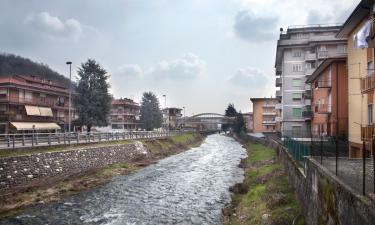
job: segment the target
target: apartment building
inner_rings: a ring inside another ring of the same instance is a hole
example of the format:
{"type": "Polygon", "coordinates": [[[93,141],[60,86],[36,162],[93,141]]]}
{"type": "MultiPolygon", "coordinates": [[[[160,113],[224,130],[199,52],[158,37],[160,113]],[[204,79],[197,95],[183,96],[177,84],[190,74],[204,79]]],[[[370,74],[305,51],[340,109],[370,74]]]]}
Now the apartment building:
{"type": "Polygon", "coordinates": [[[304,117],[311,116],[312,118],[311,123],[312,135],[316,137],[325,136],[334,136],[347,139],[348,133],[348,75],[345,56],[340,58],[329,58],[324,60],[316,69],[306,82],[311,85],[312,97],[311,99],[312,103],[312,109],[303,111],[304,117]]]}
{"type": "Polygon", "coordinates": [[[305,83],[307,79],[322,62],[326,58],[346,56],[346,38],[336,38],[336,35],[340,28],[340,25],[315,25],[311,26],[290,26],[285,32],[281,27],[281,31],[277,46],[275,65],[276,73],[276,87],[281,88],[276,91],[276,96],[279,100],[281,104],[281,132],[285,135],[295,134],[306,135],[310,132],[310,124],[311,116],[308,115],[304,116],[303,111],[311,110],[311,91],[310,86],[305,83]]]}
{"type": "MultiPolygon", "coordinates": [[[[56,83],[50,80],[46,80],[36,76],[14,75],[0,77],[0,133],[16,132],[49,131],[64,129],[66,130],[68,126],[69,108],[69,88],[56,83]]],[[[75,117],[74,112],[72,108],[72,121],[75,117]]]]}
{"type": "Polygon", "coordinates": [[[347,60],[348,70],[348,102],[349,111],[348,115],[349,131],[349,157],[360,157],[364,154],[368,156],[371,150],[374,132],[374,119],[373,121],[374,111],[373,109],[374,99],[375,77],[374,72],[374,49],[375,45],[374,34],[374,26],[373,22],[374,16],[374,3],[370,0],[362,0],[354,10],[344,24],[336,36],[342,38],[347,38],[348,54],[347,60]],[[366,143],[366,151],[363,151],[363,143],[366,143]]]}
{"type": "Polygon", "coordinates": [[[162,110],[163,116],[163,127],[166,129],[171,129],[169,130],[177,129],[178,125],[178,121],[182,118],[182,109],[180,108],[171,107],[169,108],[165,108],[162,110]]]}
{"type": "Polygon", "coordinates": [[[140,128],[140,108],[139,104],[130,99],[126,98],[121,98],[119,99],[113,99],[112,101],[112,105],[110,119],[110,129],[115,130],[136,130],[140,128]]]}
{"type": "Polygon", "coordinates": [[[251,112],[246,112],[248,113],[244,113],[242,114],[245,122],[246,124],[246,128],[248,132],[252,132],[253,130],[253,113],[251,112]]]}
{"type": "Polygon", "coordinates": [[[276,132],[280,131],[280,128],[275,118],[279,116],[278,110],[276,108],[276,104],[278,104],[278,99],[274,98],[251,98],[250,100],[252,101],[253,107],[253,132],[255,133],[272,132],[276,132]]]}

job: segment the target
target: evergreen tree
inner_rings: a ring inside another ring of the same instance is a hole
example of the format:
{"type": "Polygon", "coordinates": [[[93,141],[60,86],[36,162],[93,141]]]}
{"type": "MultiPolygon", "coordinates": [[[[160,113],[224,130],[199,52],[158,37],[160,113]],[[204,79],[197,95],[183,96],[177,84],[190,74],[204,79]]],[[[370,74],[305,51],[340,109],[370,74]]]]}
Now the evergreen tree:
{"type": "Polygon", "coordinates": [[[140,121],[142,124],[143,128],[149,131],[150,131],[156,128],[160,128],[162,125],[162,113],[160,109],[159,102],[159,101],[154,93],[150,92],[145,92],[143,94],[140,111],[140,121]]]}
{"type": "Polygon", "coordinates": [[[99,63],[92,59],[88,59],[86,62],[81,64],[81,68],[78,69],[78,84],[73,99],[74,105],[78,114],[78,124],[87,126],[87,131],[90,132],[92,126],[107,126],[109,123],[108,118],[109,120],[111,105],[112,98],[108,91],[110,86],[108,82],[109,76],[106,71],[99,63]]]}
{"type": "MultiPolygon", "coordinates": [[[[230,103],[229,105],[228,103],[227,109],[225,111],[225,116],[230,117],[235,117],[237,114],[237,112],[234,106],[234,104],[230,103]]],[[[228,129],[233,127],[232,125],[228,124],[223,124],[222,126],[222,130],[227,131],[228,129]]]]}
{"type": "Polygon", "coordinates": [[[237,133],[245,133],[246,131],[246,125],[245,121],[241,112],[240,112],[236,114],[236,117],[235,122],[233,128],[234,126],[234,132],[237,133]]]}

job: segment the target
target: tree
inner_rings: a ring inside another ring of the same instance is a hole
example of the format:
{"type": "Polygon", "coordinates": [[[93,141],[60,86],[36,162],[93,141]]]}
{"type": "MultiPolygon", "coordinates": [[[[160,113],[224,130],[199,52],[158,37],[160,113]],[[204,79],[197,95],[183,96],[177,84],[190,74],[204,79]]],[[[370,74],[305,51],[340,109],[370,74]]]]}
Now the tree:
{"type": "Polygon", "coordinates": [[[241,112],[240,112],[236,114],[235,122],[233,128],[234,126],[234,132],[237,133],[242,133],[246,132],[246,125],[245,121],[241,112]]]}
{"type": "MultiPolygon", "coordinates": [[[[230,103],[229,105],[228,103],[227,109],[225,111],[225,116],[230,117],[235,117],[237,114],[237,112],[234,106],[234,104],[230,103]]],[[[232,125],[228,124],[223,124],[222,126],[222,130],[227,131],[228,129],[233,127],[232,125]]]]}
{"type": "Polygon", "coordinates": [[[149,131],[162,126],[162,113],[160,109],[159,102],[159,101],[154,93],[150,92],[143,93],[143,94],[140,111],[140,122],[142,123],[142,127],[147,130],[149,131]]]}
{"type": "Polygon", "coordinates": [[[110,86],[108,82],[109,76],[104,68],[102,68],[100,64],[93,59],[88,59],[86,62],[81,64],[81,68],[78,69],[78,84],[73,99],[74,104],[79,118],[76,122],[81,125],[87,125],[87,132],[90,132],[92,126],[106,126],[109,124],[109,120],[111,105],[112,98],[108,91],[110,86]]]}

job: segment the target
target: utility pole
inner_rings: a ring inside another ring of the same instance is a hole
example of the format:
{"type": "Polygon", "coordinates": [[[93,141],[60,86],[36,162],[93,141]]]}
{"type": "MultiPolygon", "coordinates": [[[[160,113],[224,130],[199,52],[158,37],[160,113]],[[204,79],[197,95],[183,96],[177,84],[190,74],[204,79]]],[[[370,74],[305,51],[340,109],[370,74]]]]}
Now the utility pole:
{"type": "Polygon", "coordinates": [[[69,80],[70,78],[69,87],[69,105],[68,114],[69,112],[68,119],[68,131],[70,134],[71,130],[71,67],[72,63],[71,61],[67,61],[66,64],[69,65],[69,80]]]}

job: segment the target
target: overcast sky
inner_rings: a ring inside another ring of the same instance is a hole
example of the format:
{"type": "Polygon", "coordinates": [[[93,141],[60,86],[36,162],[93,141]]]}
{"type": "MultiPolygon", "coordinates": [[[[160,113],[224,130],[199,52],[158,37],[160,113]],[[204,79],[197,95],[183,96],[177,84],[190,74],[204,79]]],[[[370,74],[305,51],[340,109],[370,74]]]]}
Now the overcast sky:
{"type": "Polygon", "coordinates": [[[275,84],[274,61],[276,44],[280,27],[286,28],[290,25],[325,23],[343,23],[360,0],[187,0],[10,0],[0,0],[0,51],[19,55],[47,64],[53,69],[67,76],[68,68],[65,64],[67,60],[72,61],[74,70],[88,58],[95,58],[110,74],[111,91],[116,98],[127,97],[139,101],[142,91],[153,91],[160,97],[161,105],[164,106],[163,94],[167,95],[167,106],[186,107],[186,114],[206,112],[223,112],[228,103],[232,102],[239,111],[246,112],[251,111],[249,97],[269,97],[275,95],[275,84]]]}

